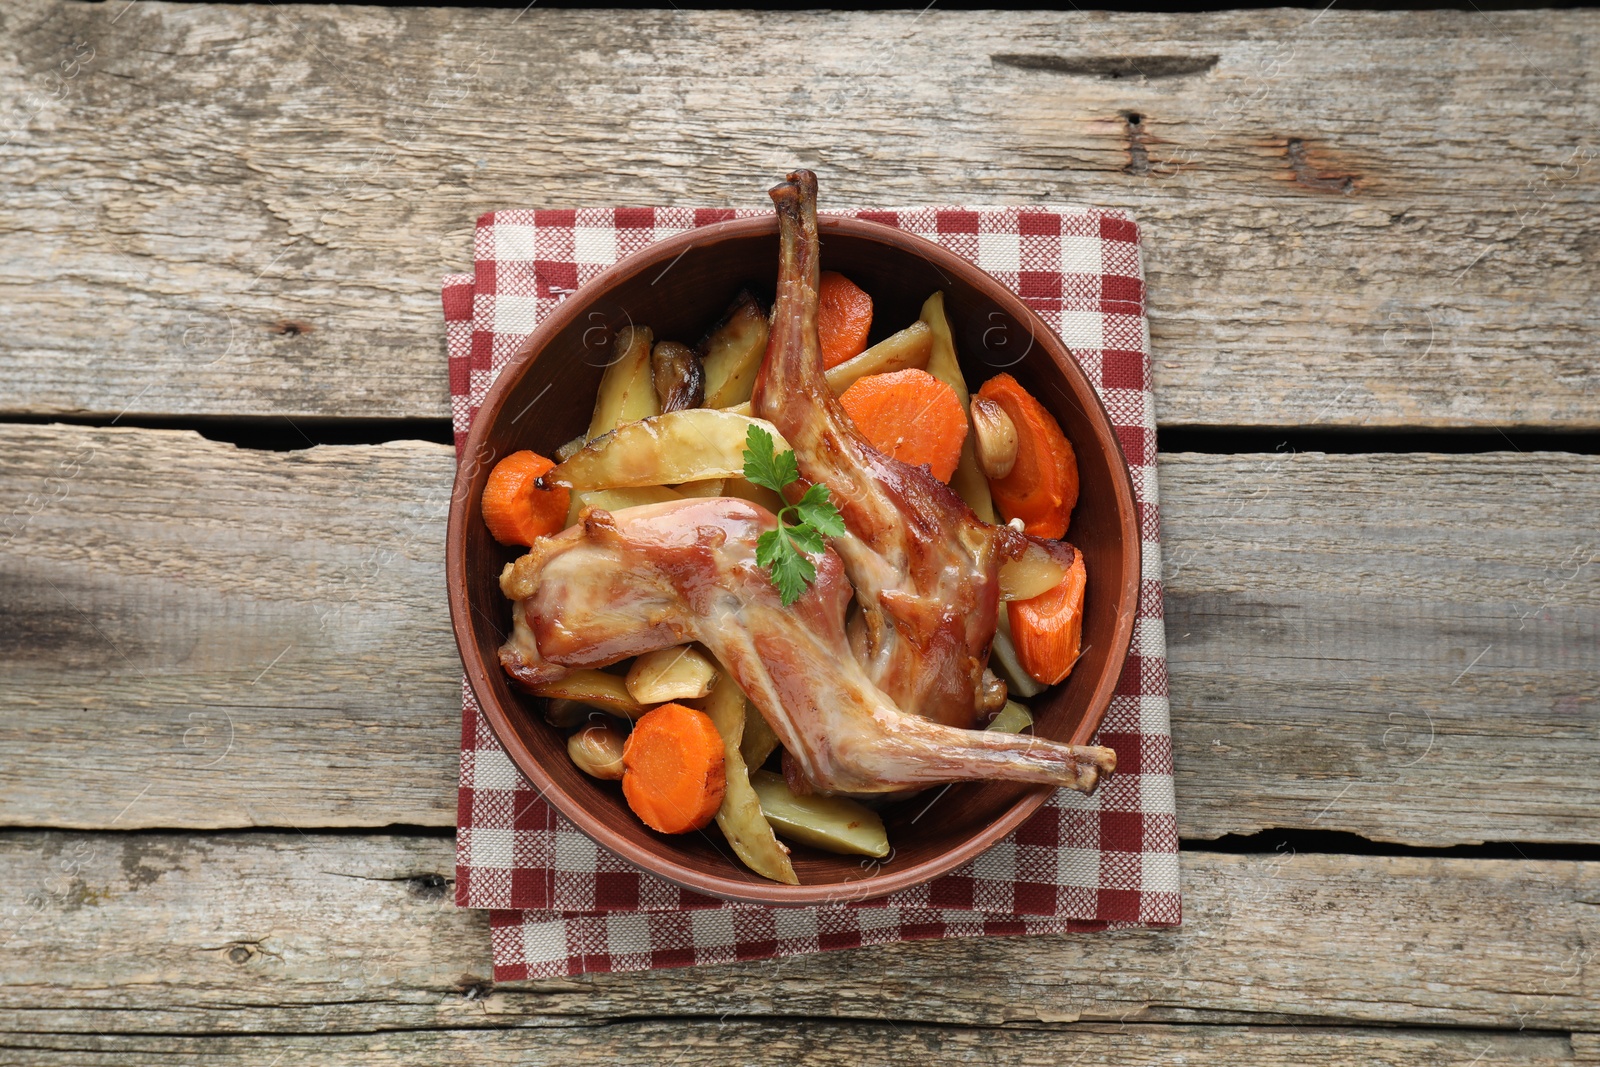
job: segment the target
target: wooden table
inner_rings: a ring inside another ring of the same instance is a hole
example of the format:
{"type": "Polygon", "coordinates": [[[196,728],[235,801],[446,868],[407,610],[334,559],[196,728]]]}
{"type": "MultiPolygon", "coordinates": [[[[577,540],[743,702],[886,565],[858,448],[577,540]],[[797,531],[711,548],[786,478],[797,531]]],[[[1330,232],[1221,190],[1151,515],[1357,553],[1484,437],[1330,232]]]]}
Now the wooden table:
{"type": "Polygon", "coordinates": [[[1202,15],[581,13],[14,0],[0,8],[0,77],[7,114],[0,258],[2,334],[0,715],[0,1061],[38,1062],[846,1062],[1563,1064],[1600,1061],[1600,380],[1596,365],[1599,13],[1275,11],[1202,15]],[[450,907],[459,673],[442,592],[444,513],[452,475],[437,277],[469,265],[472,220],[491,207],[636,202],[758,204],[771,177],[799,161],[820,170],[836,203],[1083,201],[1132,208],[1144,221],[1162,457],[1160,479],[1186,918],[1180,931],[908,944],[750,965],[494,985],[485,915],[450,907]]]}

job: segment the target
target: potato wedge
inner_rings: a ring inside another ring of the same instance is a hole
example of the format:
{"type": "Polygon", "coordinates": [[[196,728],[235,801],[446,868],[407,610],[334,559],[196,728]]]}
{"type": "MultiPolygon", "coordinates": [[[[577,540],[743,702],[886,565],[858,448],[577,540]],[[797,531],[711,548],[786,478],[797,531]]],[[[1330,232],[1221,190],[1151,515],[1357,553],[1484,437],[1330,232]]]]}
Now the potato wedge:
{"type": "Polygon", "coordinates": [[[755,485],[741,476],[726,479],[722,496],[737,497],[759,505],[776,514],[784,507],[784,502],[777,493],[763,486],[755,485]]]}
{"type": "Polygon", "coordinates": [[[629,423],[589,443],[583,450],[545,474],[544,482],[580,490],[670,485],[743,475],[746,435],[750,424],[759,425],[773,435],[776,449],[781,452],[790,447],[770,423],[709,408],[680,410],[629,423]]]}
{"type": "Polygon", "coordinates": [[[791,793],[782,775],[767,771],[754,771],[748,778],[760,801],[761,809],[770,825],[785,837],[830,852],[881,857],[888,855],[890,848],[882,820],[876,812],[852,800],[815,794],[797,798],[791,793]]]}
{"type": "Polygon", "coordinates": [[[637,657],[627,673],[625,687],[630,696],[640,704],[657,704],[671,701],[702,698],[709,694],[717,674],[716,667],[708,658],[691,646],[683,645],[646,653],[637,657]]]}
{"type": "MultiPolygon", "coordinates": [[[[859,379],[868,375],[906,369],[923,369],[926,365],[933,347],[933,333],[926,323],[919,320],[854,357],[825,371],[825,379],[835,395],[841,394],[859,379]]],[[[748,401],[726,409],[737,414],[750,415],[752,411],[748,401]]]]}
{"type": "Polygon", "coordinates": [[[754,769],[760,769],[779,745],[779,740],[762,714],[753,704],[747,701],[745,708],[745,722],[741,744],[741,754],[747,767],[754,769]]]}
{"type": "Polygon", "coordinates": [[[1056,587],[1067,575],[1069,567],[1058,560],[1042,547],[1031,542],[1023,555],[1000,566],[998,576],[1001,600],[1008,601],[1032,599],[1056,587]]]}
{"type": "Polygon", "coordinates": [[[1003,605],[998,616],[998,626],[991,645],[990,667],[1007,683],[1008,692],[1028,699],[1037,695],[1045,688],[1022,669],[1011,637],[1008,612],[1003,605]]]}
{"type": "Polygon", "coordinates": [[[586,436],[581,434],[558,447],[553,456],[557,463],[561,462],[575,454],[583,448],[587,442],[586,436]]]}
{"type": "Polygon", "coordinates": [[[612,361],[603,374],[587,436],[591,441],[623,424],[658,414],[660,410],[655,391],[651,365],[652,331],[646,326],[627,326],[618,331],[613,342],[612,361]]]}
{"type": "Polygon", "coordinates": [[[718,730],[724,745],[726,786],[721,805],[714,818],[740,860],[758,874],[778,882],[791,885],[800,884],[788,856],[789,850],[778,840],[764,815],[761,803],[749,780],[748,770],[741,754],[741,742],[746,719],[744,694],[732,677],[724,673],[704,704],[704,710],[718,730]]]}
{"type": "Polygon", "coordinates": [[[703,340],[699,348],[704,374],[704,407],[723,408],[747,402],[752,394],[755,378],[767,346],[769,323],[758,302],[748,291],[742,291],[722,319],[703,340]]]}
{"type": "Polygon", "coordinates": [[[544,683],[532,689],[534,694],[554,699],[566,699],[589,705],[630,720],[638,718],[646,710],[628,691],[623,678],[595,669],[583,668],[574,670],[565,677],[556,681],[544,683]]]}
{"type": "MultiPolygon", "coordinates": [[[[942,292],[935,292],[923,305],[920,318],[932,331],[932,349],[925,370],[954,389],[963,409],[967,408],[970,395],[957,359],[952,332],[945,314],[942,292]]],[[[962,497],[980,520],[992,524],[1000,521],[993,505],[988,483],[978,465],[974,434],[969,432],[963,444],[960,459],[950,482],[951,487],[962,497]]]]}
{"type": "Polygon", "coordinates": [[[908,369],[925,369],[931,357],[935,336],[927,323],[919,320],[859,354],[827,370],[824,375],[834,394],[841,394],[859,379],[868,375],[908,369]]]}
{"type": "Polygon", "coordinates": [[[1033,725],[1033,718],[1030,711],[1024,705],[1009,699],[986,729],[990,731],[1018,734],[1033,725]]]}
{"type": "Polygon", "coordinates": [[[682,498],[678,492],[663,486],[643,486],[608,489],[572,491],[566,522],[568,526],[575,524],[584,507],[593,507],[609,511],[682,498]]]}
{"type": "Polygon", "coordinates": [[[687,483],[676,486],[673,490],[685,498],[696,497],[716,497],[724,495],[726,479],[717,478],[707,480],[687,483]]]}

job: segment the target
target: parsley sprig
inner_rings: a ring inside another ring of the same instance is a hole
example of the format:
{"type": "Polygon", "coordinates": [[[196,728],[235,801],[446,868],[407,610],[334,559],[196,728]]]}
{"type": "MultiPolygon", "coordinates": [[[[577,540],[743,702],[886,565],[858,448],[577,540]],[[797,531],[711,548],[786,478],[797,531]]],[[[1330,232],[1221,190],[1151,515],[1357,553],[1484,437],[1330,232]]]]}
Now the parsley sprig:
{"type": "MultiPolygon", "coordinates": [[[[825,549],[824,537],[839,536],[845,532],[845,524],[838,510],[830,501],[829,489],[819,483],[807,488],[799,501],[779,510],[777,529],[762,534],[756,544],[757,563],[767,569],[785,607],[799,599],[816,576],[815,566],[806,553],[819,554],[825,549]],[[786,522],[792,513],[796,520],[792,526],[786,522]]],[[[777,454],[772,435],[753,423],[747,431],[743,474],[749,482],[771,489],[782,497],[784,488],[799,479],[797,461],[792,450],[777,454]]]]}

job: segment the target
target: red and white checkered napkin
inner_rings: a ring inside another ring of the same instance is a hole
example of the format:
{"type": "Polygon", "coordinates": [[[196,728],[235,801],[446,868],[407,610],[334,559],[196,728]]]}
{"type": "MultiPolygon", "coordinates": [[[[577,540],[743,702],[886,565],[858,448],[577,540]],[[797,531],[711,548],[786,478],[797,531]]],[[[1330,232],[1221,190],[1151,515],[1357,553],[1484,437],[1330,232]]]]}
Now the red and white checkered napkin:
{"type": "MultiPolygon", "coordinates": [[[[1160,563],[1155,431],[1137,225],[1123,212],[1059,207],[1033,208],[932,208],[843,212],[917,233],[970,260],[1017,292],[1066,341],[1101,394],[1128,459],[1141,518],[1144,575],[1132,649],[1097,742],[1117,751],[1118,770],[1091,799],[1063,790],[1006,840],[952,874],[887,898],[845,905],[787,909],[731,904],[676,887],[615,858],[556,813],[517,772],[489,729],[465,683],[458,814],[457,905],[491,910],[495,980],[678,966],[789,955],[907,939],[1084,931],[1131,925],[1176,925],[1181,917],[1160,563]]],[[[709,223],[762,212],[685,208],[496,211],[478,220],[474,275],[447,275],[443,288],[455,437],[459,448],[491,382],[544,315],[603,268],[661,238],[709,223]]]]}

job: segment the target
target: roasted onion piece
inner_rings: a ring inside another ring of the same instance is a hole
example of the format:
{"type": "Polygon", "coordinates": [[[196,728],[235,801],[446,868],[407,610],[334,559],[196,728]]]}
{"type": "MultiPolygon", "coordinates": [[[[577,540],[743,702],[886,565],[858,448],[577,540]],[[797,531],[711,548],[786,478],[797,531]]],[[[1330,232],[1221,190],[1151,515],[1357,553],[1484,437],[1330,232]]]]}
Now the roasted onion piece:
{"type": "Polygon", "coordinates": [[[676,342],[664,341],[656,344],[652,350],[651,361],[654,389],[662,413],[701,406],[705,395],[705,374],[701,358],[687,346],[676,342]]]}

